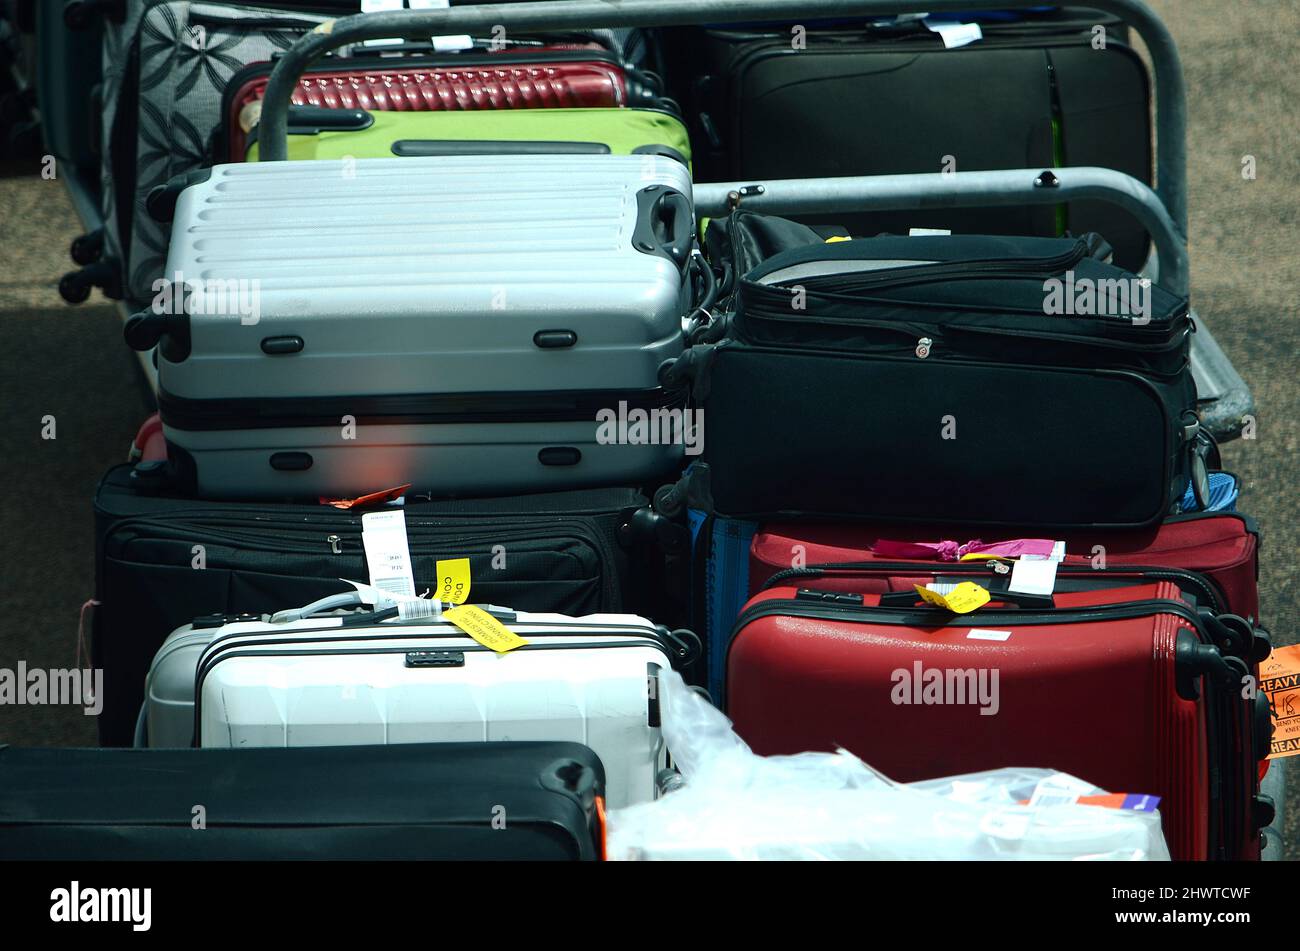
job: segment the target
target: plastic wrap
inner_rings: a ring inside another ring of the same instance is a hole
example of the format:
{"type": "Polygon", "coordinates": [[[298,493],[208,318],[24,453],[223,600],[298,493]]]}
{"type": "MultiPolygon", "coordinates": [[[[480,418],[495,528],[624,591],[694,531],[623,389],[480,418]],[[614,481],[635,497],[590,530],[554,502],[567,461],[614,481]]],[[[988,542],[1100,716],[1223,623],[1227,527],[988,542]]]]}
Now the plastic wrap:
{"type": "Polygon", "coordinates": [[[1012,768],[910,784],[892,782],[846,751],[763,757],[754,754],[719,711],[672,672],[658,678],[665,741],[683,777],[680,787],[655,801],[610,812],[608,856],[613,860],[824,860],[842,859],[1075,860],[1169,860],[1158,813],[1062,802],[1080,796],[1105,794],[1088,783],[1052,770],[1012,768]],[[1040,805],[1022,805],[1038,792],[1040,805]]]}

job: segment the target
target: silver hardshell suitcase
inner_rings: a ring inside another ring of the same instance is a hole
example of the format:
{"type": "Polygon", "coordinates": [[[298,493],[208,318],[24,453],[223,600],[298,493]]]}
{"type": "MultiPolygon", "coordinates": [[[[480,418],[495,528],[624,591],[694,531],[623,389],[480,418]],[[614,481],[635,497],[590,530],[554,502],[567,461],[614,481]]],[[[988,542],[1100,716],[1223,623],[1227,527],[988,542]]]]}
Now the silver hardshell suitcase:
{"type": "Polygon", "coordinates": [[[443,620],[370,622],[365,615],[330,615],[274,621],[240,620],[208,627],[186,625],[172,634],[157,653],[148,676],[137,744],[157,748],[190,746],[237,748],[399,744],[403,743],[517,740],[570,740],[591,746],[605,764],[610,807],[652,800],[667,759],[661,734],[657,687],[659,673],[696,656],[700,644],[692,633],[666,629],[638,616],[607,614],[578,617],[493,610],[494,615],[529,643],[504,654],[495,653],[443,620]]]}
{"type": "Polygon", "coordinates": [[[680,162],[660,155],[535,154],[451,156],[223,165],[199,173],[177,200],[166,278],[151,307],[128,322],[127,341],[141,350],[158,344],[159,406],[173,461],[191,472],[196,491],[213,498],[358,494],[410,482],[417,491],[487,494],[644,482],[677,469],[691,437],[677,394],[659,386],[659,368],[684,349],[683,322],[692,309],[694,220],[689,171],[680,162]]]}

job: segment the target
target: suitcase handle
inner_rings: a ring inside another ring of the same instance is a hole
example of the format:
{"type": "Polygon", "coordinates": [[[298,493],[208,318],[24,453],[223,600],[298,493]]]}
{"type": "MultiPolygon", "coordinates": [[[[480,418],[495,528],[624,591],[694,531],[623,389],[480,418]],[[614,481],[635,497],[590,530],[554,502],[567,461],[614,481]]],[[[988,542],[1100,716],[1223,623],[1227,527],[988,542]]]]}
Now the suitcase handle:
{"type": "MultiPolygon", "coordinates": [[[[1019,592],[989,590],[991,602],[1016,605],[1018,607],[1028,609],[1050,609],[1055,607],[1054,598],[1050,595],[1042,595],[1019,592]]],[[[898,607],[913,608],[929,606],[913,591],[899,591],[880,594],[879,607],[898,607]]],[[[944,610],[935,606],[936,611],[944,610]]]]}
{"type": "Polygon", "coordinates": [[[632,238],[632,244],[639,251],[669,258],[683,275],[688,265],[694,237],[694,217],[693,204],[688,197],[677,190],[656,184],[648,186],[637,193],[638,209],[637,219],[632,238]]]}

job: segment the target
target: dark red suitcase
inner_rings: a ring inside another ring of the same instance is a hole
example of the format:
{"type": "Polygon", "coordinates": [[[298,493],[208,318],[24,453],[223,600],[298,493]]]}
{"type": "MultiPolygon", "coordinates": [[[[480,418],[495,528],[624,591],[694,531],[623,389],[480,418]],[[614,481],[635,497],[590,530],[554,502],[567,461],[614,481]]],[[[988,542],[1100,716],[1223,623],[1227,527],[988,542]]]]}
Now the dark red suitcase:
{"type": "MultiPolygon", "coordinates": [[[[1176,583],[1164,580],[1125,587],[1057,593],[1050,608],[1037,596],[994,594],[995,602],[963,616],[919,604],[915,591],[880,595],[778,586],[753,597],[736,622],[726,657],[727,709],[739,734],[761,755],[846,748],[897,781],[911,781],[1009,766],[1061,769],[1111,791],[1160,796],[1166,840],[1175,859],[1246,859],[1259,855],[1259,830],[1271,820],[1267,801],[1259,798],[1257,762],[1267,753],[1270,730],[1266,704],[1242,694],[1251,663],[1221,650],[1204,613],[1186,602],[1176,583]],[[936,670],[942,686],[971,693],[931,694],[936,670]]],[[[891,583],[899,589],[924,573],[891,583]]]]}
{"type": "MultiPolygon", "coordinates": [[[[1061,568],[1062,575],[1096,570],[1108,572],[1121,568],[1169,569],[1179,577],[1195,572],[1210,581],[1206,601],[1221,613],[1233,613],[1256,623],[1258,616],[1258,530],[1253,520],[1236,513],[1193,513],[1173,517],[1153,528],[1136,532],[1053,533],[1053,538],[1065,541],[1067,556],[1061,568]]],[[[936,564],[941,558],[906,558],[876,554],[872,549],[881,539],[906,542],[933,542],[958,538],[951,529],[933,526],[889,526],[774,523],[761,527],[750,548],[750,596],[762,590],[775,575],[797,566],[881,567],[936,564]]],[[[870,591],[884,588],[858,587],[861,578],[841,579],[827,575],[816,583],[821,589],[870,591]]],[[[989,542],[1043,533],[1028,531],[985,538],[989,542]]],[[[989,571],[986,567],[975,565],[977,573],[989,571]]],[[[971,562],[956,562],[970,568],[971,562]]]]}
{"type": "MultiPolygon", "coordinates": [[[[539,108],[609,108],[653,102],[659,94],[655,80],[647,74],[635,72],[598,48],[553,48],[431,58],[401,58],[386,64],[368,63],[345,69],[337,61],[311,68],[301,78],[291,100],[292,105],[385,111],[430,111],[539,108]]],[[[227,85],[221,114],[226,117],[225,143],[217,144],[221,161],[244,162],[247,130],[254,123],[244,111],[262,99],[274,63],[254,63],[234,75],[227,85]]]]}

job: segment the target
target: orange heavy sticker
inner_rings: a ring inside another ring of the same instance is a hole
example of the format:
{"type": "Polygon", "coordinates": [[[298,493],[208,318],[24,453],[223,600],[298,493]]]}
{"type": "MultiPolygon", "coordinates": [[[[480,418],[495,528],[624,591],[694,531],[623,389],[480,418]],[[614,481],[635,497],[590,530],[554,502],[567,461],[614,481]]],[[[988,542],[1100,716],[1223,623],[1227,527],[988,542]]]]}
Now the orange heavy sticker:
{"type": "Polygon", "coordinates": [[[1300,644],[1276,649],[1260,667],[1260,688],[1267,694],[1271,706],[1274,729],[1269,758],[1279,758],[1300,754],[1300,644]]]}

